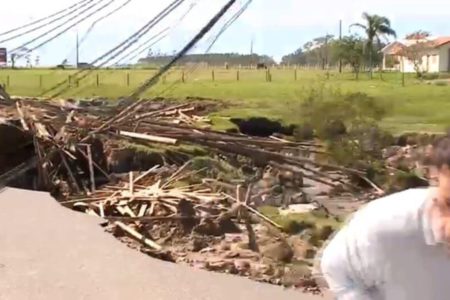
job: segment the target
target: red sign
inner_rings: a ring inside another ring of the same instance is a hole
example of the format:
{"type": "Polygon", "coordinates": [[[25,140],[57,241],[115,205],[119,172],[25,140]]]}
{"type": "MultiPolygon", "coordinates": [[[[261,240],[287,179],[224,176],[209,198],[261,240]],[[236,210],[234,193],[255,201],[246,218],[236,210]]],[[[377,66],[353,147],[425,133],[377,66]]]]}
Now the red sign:
{"type": "Polygon", "coordinates": [[[7,49],[5,48],[0,48],[0,66],[6,66],[7,64],[7,49]]]}

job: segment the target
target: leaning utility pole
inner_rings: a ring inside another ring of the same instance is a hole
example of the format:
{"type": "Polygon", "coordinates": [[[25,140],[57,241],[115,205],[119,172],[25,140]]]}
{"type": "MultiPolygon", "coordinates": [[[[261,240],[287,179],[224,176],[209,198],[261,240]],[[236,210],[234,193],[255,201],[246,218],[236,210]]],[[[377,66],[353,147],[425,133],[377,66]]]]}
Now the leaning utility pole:
{"type": "Polygon", "coordinates": [[[79,39],[78,32],[77,30],[76,37],[76,68],[78,68],[79,64],[79,39]]]}
{"type": "MultiPolygon", "coordinates": [[[[340,20],[339,23],[339,40],[342,41],[342,20],[340,20]]],[[[340,57],[339,62],[339,73],[342,73],[342,60],[340,57]]]]}

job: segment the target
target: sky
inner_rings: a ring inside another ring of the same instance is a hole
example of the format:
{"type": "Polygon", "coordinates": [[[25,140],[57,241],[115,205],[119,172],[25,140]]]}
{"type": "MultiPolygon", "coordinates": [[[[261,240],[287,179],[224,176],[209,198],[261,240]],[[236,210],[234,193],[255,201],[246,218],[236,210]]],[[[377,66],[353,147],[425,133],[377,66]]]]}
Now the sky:
{"type": "MultiPolygon", "coordinates": [[[[282,56],[294,51],[313,38],[327,34],[339,35],[339,20],[343,21],[343,34],[350,34],[349,24],[360,22],[362,13],[378,14],[388,17],[400,38],[411,32],[421,29],[429,31],[434,35],[450,35],[450,0],[316,0],[312,1],[292,0],[253,0],[246,12],[224,33],[213,47],[211,52],[227,52],[250,53],[252,39],[254,53],[269,55],[279,61],[282,56]]],[[[80,60],[89,63],[120,43],[154,17],[174,0],[133,0],[118,12],[97,24],[80,47],[80,60]]],[[[168,27],[168,36],[152,47],[152,52],[171,53],[181,49],[212,16],[225,4],[228,0],[186,0],[183,4],[142,38],[142,42],[168,27]],[[187,11],[191,11],[185,17],[181,18],[187,11]],[[190,10],[191,5],[195,6],[190,10]]],[[[70,6],[78,0],[16,0],[4,2],[0,11],[0,33],[43,17],[70,6]]],[[[81,38],[94,20],[119,6],[128,0],[116,0],[97,15],[91,17],[48,44],[32,53],[33,61],[39,56],[39,65],[43,66],[59,64],[65,59],[73,63],[75,59],[75,48],[77,31],[81,38]]],[[[52,26],[7,42],[0,42],[0,47],[5,47],[11,50],[38,36],[53,27],[58,29],[55,33],[69,27],[78,20],[56,22],[52,26]]],[[[221,22],[216,25],[211,33],[204,38],[192,52],[203,53],[222,26],[246,1],[240,0],[221,22]]],[[[102,1],[97,8],[112,0],[93,0],[102,1]]],[[[7,36],[0,36],[0,41],[4,39],[7,36]]],[[[140,46],[138,42],[131,47],[140,46]]],[[[350,32],[357,32],[356,28],[350,32]]]]}

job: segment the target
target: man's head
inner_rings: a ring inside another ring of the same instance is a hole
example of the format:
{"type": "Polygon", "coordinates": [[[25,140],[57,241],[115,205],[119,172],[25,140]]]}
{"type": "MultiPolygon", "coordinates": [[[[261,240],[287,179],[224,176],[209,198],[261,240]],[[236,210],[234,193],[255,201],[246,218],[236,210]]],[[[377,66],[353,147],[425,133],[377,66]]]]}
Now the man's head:
{"type": "Polygon", "coordinates": [[[433,169],[433,172],[436,176],[438,183],[439,190],[439,194],[447,199],[450,199],[450,134],[447,134],[446,136],[439,139],[434,143],[432,149],[430,158],[430,162],[433,169]]]}

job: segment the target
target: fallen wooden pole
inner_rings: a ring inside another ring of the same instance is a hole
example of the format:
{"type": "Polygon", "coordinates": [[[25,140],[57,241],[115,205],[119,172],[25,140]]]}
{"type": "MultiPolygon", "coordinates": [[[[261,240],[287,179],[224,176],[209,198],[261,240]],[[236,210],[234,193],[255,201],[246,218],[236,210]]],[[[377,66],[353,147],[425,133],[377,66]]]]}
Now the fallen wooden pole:
{"type": "Polygon", "coordinates": [[[176,139],[163,137],[158,136],[132,132],[124,131],[119,131],[119,135],[126,137],[137,139],[145,140],[153,142],[168,144],[172,145],[176,145],[178,142],[176,139]]]}
{"type": "Polygon", "coordinates": [[[117,221],[113,223],[126,233],[131,237],[142,243],[147,246],[155,250],[160,251],[162,250],[162,246],[161,246],[155,242],[145,237],[141,234],[139,233],[135,230],[121,222],[117,221]]]}

